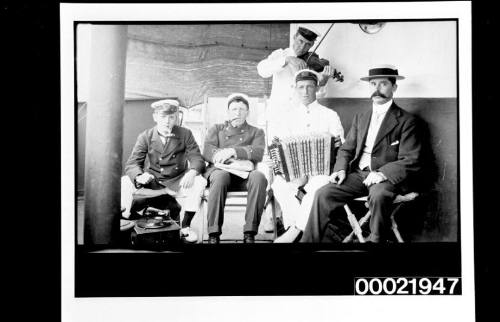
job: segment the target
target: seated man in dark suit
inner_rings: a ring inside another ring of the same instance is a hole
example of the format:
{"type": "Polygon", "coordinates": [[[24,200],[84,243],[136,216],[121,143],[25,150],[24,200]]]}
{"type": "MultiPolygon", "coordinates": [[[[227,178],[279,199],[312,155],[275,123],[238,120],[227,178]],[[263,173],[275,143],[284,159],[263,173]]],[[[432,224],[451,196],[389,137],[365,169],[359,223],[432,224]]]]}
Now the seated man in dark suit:
{"type": "Polygon", "coordinates": [[[263,173],[254,169],[256,164],[262,160],[265,147],[265,135],[263,130],[250,125],[246,121],[249,110],[249,98],[243,94],[237,93],[229,96],[227,101],[228,111],[228,121],[222,124],[217,124],[209,129],[205,139],[203,155],[209,165],[204,175],[207,179],[209,188],[208,205],[208,223],[209,243],[218,243],[223,223],[225,204],[228,190],[239,191],[248,191],[247,206],[245,216],[245,224],[243,228],[244,235],[243,242],[248,243],[253,243],[259,226],[265,202],[267,181],[263,173]],[[250,165],[248,177],[244,178],[221,169],[215,166],[235,161],[246,160],[250,165]]]}
{"type": "Polygon", "coordinates": [[[140,133],[132,152],[125,166],[126,176],[122,178],[122,206],[125,210],[122,215],[127,218],[136,216],[147,207],[153,207],[161,210],[170,209],[173,218],[178,216],[181,210],[179,203],[184,211],[184,216],[181,226],[181,237],[187,242],[196,242],[198,238],[197,234],[190,226],[191,220],[200,206],[202,194],[206,186],[206,181],[201,175],[205,168],[205,164],[198,145],[189,129],[177,125],[179,103],[175,100],[168,99],[155,102],[151,105],[156,126],[140,133]]]}
{"type": "Polygon", "coordinates": [[[390,207],[397,194],[411,190],[417,176],[421,171],[421,140],[416,118],[396,105],[393,101],[393,95],[397,88],[396,79],[404,79],[393,65],[383,65],[369,69],[369,76],[360,79],[369,82],[372,93],[371,98],[373,102],[372,108],[365,112],[355,116],[351,128],[344,144],[340,147],[333,172],[330,178],[331,183],[324,186],[316,192],[308,222],[300,242],[321,242],[329,221],[335,219],[336,209],[342,206],[347,202],[361,196],[368,195],[369,208],[371,212],[370,225],[370,235],[366,238],[366,242],[385,242],[390,225],[390,207]]]}

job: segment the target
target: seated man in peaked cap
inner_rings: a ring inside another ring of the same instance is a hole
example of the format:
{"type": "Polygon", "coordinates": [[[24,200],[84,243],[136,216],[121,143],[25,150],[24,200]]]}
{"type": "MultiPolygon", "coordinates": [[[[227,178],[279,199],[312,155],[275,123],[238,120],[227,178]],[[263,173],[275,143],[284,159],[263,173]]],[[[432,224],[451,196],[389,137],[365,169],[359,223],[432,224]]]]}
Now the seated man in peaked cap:
{"type": "Polygon", "coordinates": [[[422,169],[421,160],[422,143],[417,118],[399,107],[392,99],[397,87],[396,80],[404,79],[393,65],[379,65],[369,70],[369,75],[360,79],[368,82],[371,94],[372,106],[366,111],[355,116],[345,141],[338,151],[336,162],[328,184],[319,189],[315,195],[307,224],[302,235],[301,242],[322,242],[329,221],[340,213],[334,210],[357,197],[368,195],[368,202],[371,215],[369,224],[371,232],[365,241],[376,243],[385,242],[390,229],[391,205],[397,194],[409,192],[415,189],[419,175],[422,169]]]}
{"type": "Polygon", "coordinates": [[[198,145],[189,129],[176,125],[178,120],[179,103],[175,100],[168,99],[155,102],[151,106],[153,110],[153,118],[156,124],[153,128],[148,129],[139,134],[132,152],[125,166],[126,177],[122,177],[122,207],[126,209],[122,216],[127,217],[133,215],[149,206],[164,210],[171,204],[174,197],[183,208],[184,216],[181,226],[181,237],[188,242],[195,242],[198,238],[196,232],[190,228],[191,220],[200,206],[202,194],[206,186],[206,181],[200,174],[205,170],[205,164],[198,145]]]}
{"type": "Polygon", "coordinates": [[[243,228],[244,235],[243,242],[248,243],[254,243],[265,203],[267,182],[265,176],[259,171],[255,170],[251,171],[246,179],[215,167],[214,165],[226,163],[230,160],[248,160],[253,163],[253,167],[262,160],[265,147],[265,135],[263,130],[250,125],[246,121],[249,110],[249,98],[244,94],[237,93],[229,96],[227,101],[228,121],[222,124],[217,124],[209,129],[205,139],[203,155],[209,165],[204,175],[207,179],[209,187],[208,206],[208,223],[209,243],[219,243],[224,216],[224,208],[228,190],[239,191],[248,191],[247,206],[245,216],[245,224],[243,228]]]}

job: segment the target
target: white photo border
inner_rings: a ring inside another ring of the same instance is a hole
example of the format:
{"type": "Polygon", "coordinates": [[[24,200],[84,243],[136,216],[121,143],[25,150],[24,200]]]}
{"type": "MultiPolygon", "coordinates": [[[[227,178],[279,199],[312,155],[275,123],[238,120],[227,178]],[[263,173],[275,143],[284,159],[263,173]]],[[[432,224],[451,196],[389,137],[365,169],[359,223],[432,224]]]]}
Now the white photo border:
{"type": "Polygon", "coordinates": [[[408,2],[402,3],[289,3],[157,4],[61,4],[61,144],[61,211],[61,246],[62,264],[61,269],[62,321],[159,321],[167,320],[210,321],[238,321],[271,320],[302,321],[314,319],[318,321],[347,320],[376,320],[383,317],[385,321],[446,321],[451,320],[474,321],[474,272],[472,176],[472,121],[471,6],[469,2],[408,2]],[[460,205],[460,231],[462,271],[462,296],[378,296],[362,297],[346,296],[212,297],[170,298],[75,298],[75,248],[74,223],[75,200],[74,195],[75,187],[74,96],[74,21],[81,21],[241,21],[305,20],[388,19],[436,19],[441,18],[457,18],[459,34],[458,52],[460,70],[459,79],[460,205]]]}

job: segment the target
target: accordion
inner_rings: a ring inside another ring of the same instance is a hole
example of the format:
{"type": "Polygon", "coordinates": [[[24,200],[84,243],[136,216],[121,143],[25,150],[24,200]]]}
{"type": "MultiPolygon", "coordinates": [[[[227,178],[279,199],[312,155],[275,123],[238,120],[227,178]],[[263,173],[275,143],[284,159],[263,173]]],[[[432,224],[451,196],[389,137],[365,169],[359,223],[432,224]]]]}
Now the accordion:
{"type": "Polygon", "coordinates": [[[299,178],[306,176],[325,175],[330,175],[330,171],[336,158],[337,149],[334,143],[334,137],[326,133],[293,136],[280,138],[274,138],[271,144],[268,148],[269,154],[274,164],[273,169],[274,174],[283,176],[287,182],[299,178]]]}

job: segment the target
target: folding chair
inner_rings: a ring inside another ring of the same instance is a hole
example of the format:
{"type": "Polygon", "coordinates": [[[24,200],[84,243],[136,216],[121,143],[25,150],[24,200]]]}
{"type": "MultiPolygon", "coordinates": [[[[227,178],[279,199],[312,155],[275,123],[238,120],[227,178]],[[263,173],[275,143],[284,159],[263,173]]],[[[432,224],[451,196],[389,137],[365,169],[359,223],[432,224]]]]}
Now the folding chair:
{"type": "MultiPolygon", "coordinates": [[[[347,214],[347,218],[353,230],[343,241],[345,243],[351,242],[355,235],[361,243],[365,242],[364,238],[362,235],[362,227],[369,219],[371,215],[370,210],[358,221],[347,204],[343,206],[347,214]]],[[[391,221],[391,228],[396,238],[399,243],[403,243],[404,241],[398,229],[398,226],[395,220],[394,216],[401,206],[406,202],[412,201],[420,195],[415,192],[411,192],[404,195],[397,195],[393,202],[396,207],[392,212],[390,217],[391,221]]],[[[365,202],[365,207],[368,208],[368,196],[357,198],[353,201],[360,201],[365,202]]]]}

